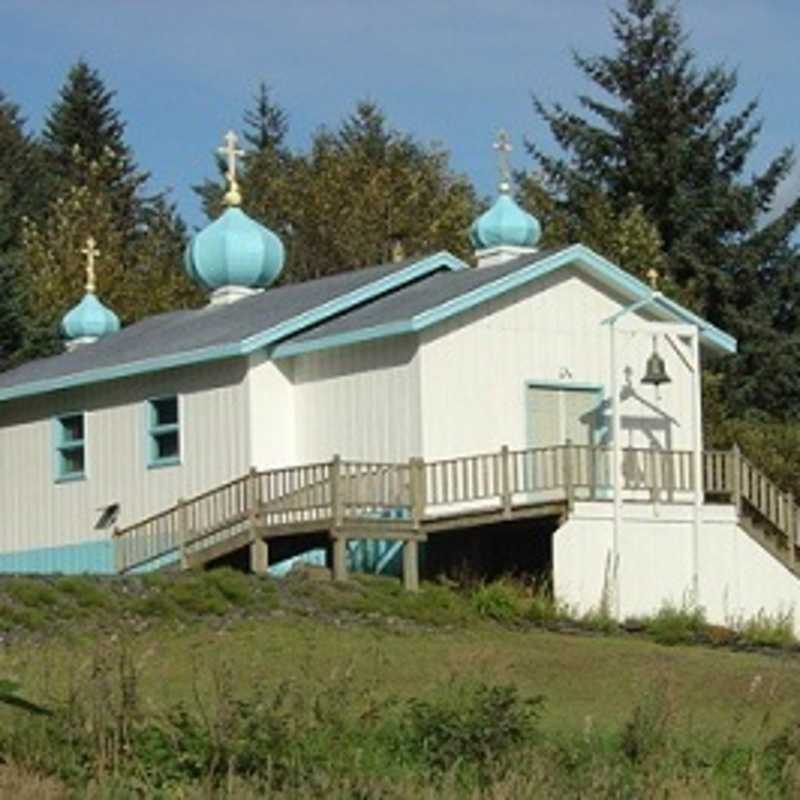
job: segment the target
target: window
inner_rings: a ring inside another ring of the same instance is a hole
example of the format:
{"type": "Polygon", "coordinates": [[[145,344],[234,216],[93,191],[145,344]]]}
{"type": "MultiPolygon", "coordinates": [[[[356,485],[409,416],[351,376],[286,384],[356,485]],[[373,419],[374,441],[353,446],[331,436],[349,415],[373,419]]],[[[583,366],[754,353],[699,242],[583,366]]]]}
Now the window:
{"type": "Polygon", "coordinates": [[[178,397],[174,397],[159,398],[148,401],[148,430],[149,466],[160,466],[180,463],[180,442],[178,397]]]}
{"type": "Polygon", "coordinates": [[[57,417],[55,421],[56,463],[56,480],[75,480],[85,478],[85,413],[74,413],[57,417]]]}

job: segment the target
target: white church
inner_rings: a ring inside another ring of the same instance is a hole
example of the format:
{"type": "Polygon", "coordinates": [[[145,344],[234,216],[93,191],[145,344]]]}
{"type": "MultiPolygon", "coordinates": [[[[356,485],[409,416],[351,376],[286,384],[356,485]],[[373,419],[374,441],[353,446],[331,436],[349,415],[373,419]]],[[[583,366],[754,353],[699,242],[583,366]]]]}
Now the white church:
{"type": "Polygon", "coordinates": [[[205,308],[164,313],[123,328],[95,294],[94,269],[103,267],[93,242],[87,243],[87,295],[63,319],[66,352],[0,374],[0,571],[7,573],[108,573],[238,562],[262,573],[305,551],[322,552],[338,580],[366,559],[378,570],[397,563],[407,587],[460,558],[485,559],[503,570],[529,569],[549,574],[557,597],[579,612],[603,606],[618,618],[657,612],[665,603],[701,605],[710,621],[727,624],[759,614],[793,614],[800,604],[796,551],[797,510],[792,500],[758,473],[740,452],[713,453],[702,448],[701,360],[735,353],[735,340],[658,291],[585,246],[539,250],[540,224],[514,202],[506,177],[493,204],[471,227],[476,267],[444,251],[271,289],[285,258],[280,238],[241,211],[234,137],[228,136],[228,209],[189,242],[185,268],[210,294],[205,308]]]}

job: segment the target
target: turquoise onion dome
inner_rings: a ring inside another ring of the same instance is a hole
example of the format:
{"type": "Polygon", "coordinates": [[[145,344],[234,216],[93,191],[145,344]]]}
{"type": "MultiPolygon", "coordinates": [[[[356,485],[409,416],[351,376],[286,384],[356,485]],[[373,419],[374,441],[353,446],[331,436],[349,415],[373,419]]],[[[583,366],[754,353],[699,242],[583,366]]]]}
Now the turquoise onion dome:
{"type": "Polygon", "coordinates": [[[67,340],[94,340],[115,332],[120,329],[120,321],[116,314],[108,308],[91,292],[87,291],[80,303],[64,316],[61,325],[62,330],[67,340]]]}
{"type": "Polygon", "coordinates": [[[188,274],[210,291],[230,286],[256,289],[268,286],[278,277],[284,264],[285,254],[282,242],[273,232],[251,219],[239,207],[229,207],[219,218],[195,235],[187,246],[185,254],[185,267],[188,274]]]}
{"type": "Polygon", "coordinates": [[[63,317],[61,327],[69,349],[82,343],[92,342],[109,334],[119,331],[120,321],[116,314],[108,308],[96,297],[95,258],[100,255],[94,238],[90,236],[86,241],[86,245],[82,252],[87,256],[85,294],[81,302],[63,317]]]}
{"type": "Polygon", "coordinates": [[[503,246],[524,247],[535,247],[541,237],[541,228],[537,219],[522,209],[507,192],[502,191],[492,206],[471,225],[470,236],[473,245],[478,249],[485,249],[503,246]]]}
{"type": "Polygon", "coordinates": [[[269,286],[279,275],[284,265],[285,255],[283,244],[277,235],[245,214],[239,207],[242,200],[237,178],[237,158],[246,154],[237,148],[238,138],[232,130],[224,136],[225,146],[217,150],[227,161],[226,179],[229,187],[222,200],[228,207],[220,217],[193,237],[187,246],[185,254],[185,269],[190,276],[211,292],[223,289],[255,290],[269,286]]]}

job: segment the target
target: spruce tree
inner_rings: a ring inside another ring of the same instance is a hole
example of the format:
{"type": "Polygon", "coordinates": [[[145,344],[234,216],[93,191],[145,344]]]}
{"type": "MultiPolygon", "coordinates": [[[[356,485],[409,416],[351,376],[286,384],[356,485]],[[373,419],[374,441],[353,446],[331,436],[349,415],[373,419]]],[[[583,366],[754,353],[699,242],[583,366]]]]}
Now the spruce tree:
{"type": "Polygon", "coordinates": [[[35,143],[24,129],[24,123],[17,106],[0,93],[0,371],[11,365],[20,349],[24,335],[25,299],[20,282],[21,261],[20,249],[23,220],[38,216],[45,203],[46,192],[40,152],[35,143]]]}
{"type": "MultiPolygon", "coordinates": [[[[800,344],[800,331],[794,310],[800,300],[800,289],[793,277],[797,252],[791,240],[800,220],[800,198],[767,222],[778,188],[793,166],[793,150],[787,147],[759,174],[746,178],[745,170],[762,128],[755,100],[729,114],[737,84],[737,74],[721,65],[701,69],[687,39],[677,6],[666,6],[659,0],[626,0],[624,9],[611,11],[611,22],[618,49],[610,55],[573,57],[577,66],[605,95],[601,97],[583,95],[578,99],[583,113],[572,112],[559,103],[549,107],[534,97],[535,108],[567,155],[554,157],[529,144],[549,188],[569,213],[580,216],[588,195],[600,190],[619,214],[637,205],[655,226],[665,249],[667,278],[678,289],[681,299],[711,321],[740,337],[741,356],[729,368],[741,376],[745,368],[760,370],[750,376],[758,385],[771,380],[759,355],[775,338],[800,344]]],[[[800,380],[791,379],[779,397],[742,392],[737,380],[731,382],[729,396],[739,408],[754,404],[771,413],[800,414],[800,380]]]]}

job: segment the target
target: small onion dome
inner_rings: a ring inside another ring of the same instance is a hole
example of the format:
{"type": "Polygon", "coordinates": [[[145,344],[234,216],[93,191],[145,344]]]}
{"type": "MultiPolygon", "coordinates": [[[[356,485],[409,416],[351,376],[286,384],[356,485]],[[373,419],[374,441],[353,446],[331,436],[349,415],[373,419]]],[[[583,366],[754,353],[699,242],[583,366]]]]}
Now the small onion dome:
{"type": "Polygon", "coordinates": [[[67,313],[63,318],[61,325],[62,330],[67,340],[89,342],[120,330],[120,321],[116,314],[105,306],[92,292],[87,292],[79,304],[67,313]]]}
{"type": "Polygon", "coordinates": [[[273,232],[253,220],[237,207],[229,207],[220,217],[193,237],[185,250],[185,267],[188,274],[207,289],[212,291],[225,287],[263,288],[268,286],[278,277],[284,264],[285,254],[282,242],[273,232]]]}
{"type": "Polygon", "coordinates": [[[537,219],[522,209],[509,194],[503,192],[498,197],[490,209],[480,216],[473,224],[470,231],[470,237],[473,244],[477,249],[483,249],[506,246],[515,247],[535,247],[541,237],[541,228],[537,219]]]}

